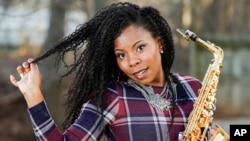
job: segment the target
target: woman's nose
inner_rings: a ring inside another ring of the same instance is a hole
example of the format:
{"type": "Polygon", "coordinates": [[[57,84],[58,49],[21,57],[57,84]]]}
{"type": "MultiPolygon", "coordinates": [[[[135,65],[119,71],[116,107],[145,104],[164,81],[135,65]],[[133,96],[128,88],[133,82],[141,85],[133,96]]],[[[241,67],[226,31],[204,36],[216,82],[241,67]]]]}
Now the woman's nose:
{"type": "Polygon", "coordinates": [[[134,56],[130,58],[129,61],[129,66],[132,67],[137,65],[141,63],[141,59],[139,57],[135,56],[134,56]]]}

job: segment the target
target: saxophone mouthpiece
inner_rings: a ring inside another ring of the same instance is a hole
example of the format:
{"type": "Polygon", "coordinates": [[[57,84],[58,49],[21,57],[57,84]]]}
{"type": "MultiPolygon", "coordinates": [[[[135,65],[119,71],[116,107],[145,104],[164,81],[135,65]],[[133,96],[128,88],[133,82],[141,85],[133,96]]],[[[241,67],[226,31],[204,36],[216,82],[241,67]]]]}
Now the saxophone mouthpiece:
{"type": "Polygon", "coordinates": [[[177,32],[181,34],[186,40],[190,40],[190,39],[194,41],[195,41],[198,36],[193,32],[189,30],[183,29],[181,29],[177,28],[177,30],[176,28],[177,32]]]}

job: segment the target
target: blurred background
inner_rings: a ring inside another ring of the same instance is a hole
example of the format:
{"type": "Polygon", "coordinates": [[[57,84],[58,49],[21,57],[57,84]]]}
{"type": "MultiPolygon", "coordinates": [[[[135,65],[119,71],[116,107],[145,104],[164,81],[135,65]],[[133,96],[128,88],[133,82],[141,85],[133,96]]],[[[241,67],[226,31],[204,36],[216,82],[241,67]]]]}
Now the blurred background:
{"type": "MultiPolygon", "coordinates": [[[[185,40],[176,32],[176,28],[183,28],[192,30],[202,39],[213,43],[219,46],[223,49],[225,54],[216,96],[217,100],[216,104],[217,108],[214,117],[214,123],[220,124],[225,131],[229,133],[229,124],[250,124],[250,64],[250,33],[250,1],[248,0],[188,0],[157,0],[153,1],[137,0],[133,2],[143,6],[152,6],[158,9],[167,20],[171,26],[174,37],[176,52],[176,57],[172,71],[188,74],[192,75],[202,80],[210,62],[213,57],[209,51],[200,47],[196,44],[185,40]]],[[[97,10],[107,5],[126,0],[0,0],[0,141],[35,141],[31,124],[26,110],[27,106],[21,94],[16,87],[12,86],[9,80],[9,75],[13,73],[16,77],[20,77],[16,73],[16,66],[30,58],[35,58],[65,36],[73,32],[78,25],[91,18],[97,10]]],[[[71,79],[70,77],[66,78],[59,84],[60,76],[63,72],[63,68],[57,71],[54,65],[54,58],[50,57],[40,63],[40,67],[43,77],[43,91],[51,113],[60,128],[63,117],[64,109],[64,94],[71,79]]],[[[68,58],[70,62],[70,54],[68,58]]]]}

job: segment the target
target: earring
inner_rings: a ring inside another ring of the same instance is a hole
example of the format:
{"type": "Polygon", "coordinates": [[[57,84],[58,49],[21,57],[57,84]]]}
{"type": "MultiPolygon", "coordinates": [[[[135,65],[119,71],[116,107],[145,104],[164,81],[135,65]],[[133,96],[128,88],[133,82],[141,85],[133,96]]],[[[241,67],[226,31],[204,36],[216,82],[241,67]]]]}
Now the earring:
{"type": "Polygon", "coordinates": [[[161,50],[160,52],[162,55],[163,51],[163,50],[161,50]]]}

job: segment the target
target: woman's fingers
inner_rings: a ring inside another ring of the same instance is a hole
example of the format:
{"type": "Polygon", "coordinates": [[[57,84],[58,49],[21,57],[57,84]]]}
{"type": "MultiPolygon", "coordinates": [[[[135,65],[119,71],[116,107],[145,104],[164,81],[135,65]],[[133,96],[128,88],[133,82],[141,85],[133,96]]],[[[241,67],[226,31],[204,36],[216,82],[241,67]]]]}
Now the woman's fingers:
{"type": "MultiPolygon", "coordinates": [[[[21,79],[21,80],[25,78],[22,78],[26,75],[29,75],[31,69],[34,68],[34,64],[32,64],[33,60],[33,59],[28,59],[27,62],[23,62],[22,65],[17,66],[16,71],[17,69],[17,73],[20,75],[21,79]]],[[[17,81],[13,75],[10,75],[10,80],[12,84],[18,87],[18,82],[20,81],[17,81]]]]}
{"type": "MultiPolygon", "coordinates": [[[[24,73],[28,73],[30,70],[30,63],[26,62],[24,62],[23,61],[22,66],[18,66],[17,69],[17,71],[21,78],[26,74],[24,73]]],[[[31,61],[32,60],[28,61],[31,62],[31,61]]]]}
{"type": "Polygon", "coordinates": [[[34,59],[30,58],[26,61],[29,63],[29,64],[33,62],[34,59]]]}
{"type": "Polygon", "coordinates": [[[26,73],[30,71],[30,64],[27,62],[23,62],[22,67],[23,65],[24,70],[26,73]]]}
{"type": "Polygon", "coordinates": [[[17,71],[21,78],[24,76],[25,69],[21,66],[18,66],[17,69],[17,71]]]}
{"type": "Polygon", "coordinates": [[[18,87],[17,81],[13,75],[10,75],[10,79],[11,83],[15,86],[18,87]]]}

